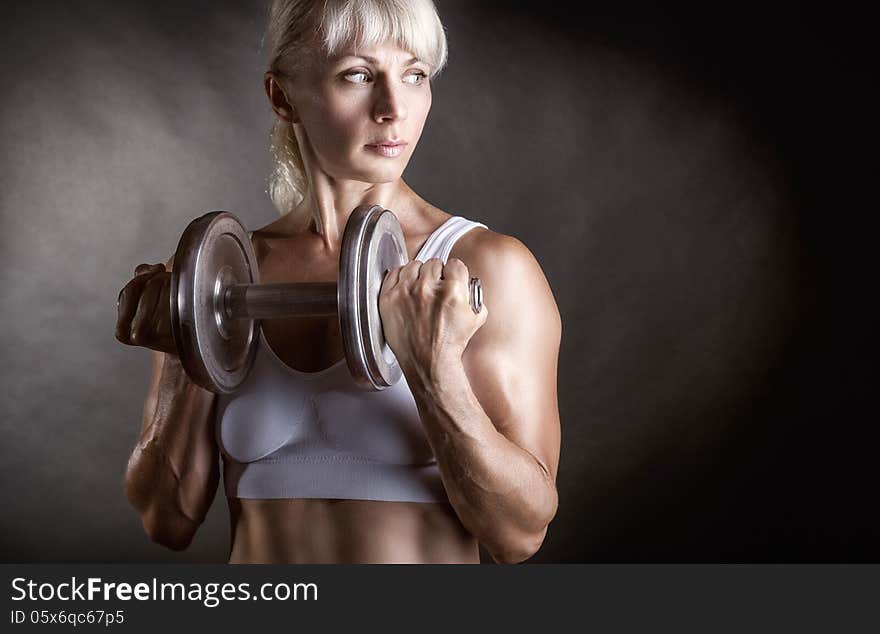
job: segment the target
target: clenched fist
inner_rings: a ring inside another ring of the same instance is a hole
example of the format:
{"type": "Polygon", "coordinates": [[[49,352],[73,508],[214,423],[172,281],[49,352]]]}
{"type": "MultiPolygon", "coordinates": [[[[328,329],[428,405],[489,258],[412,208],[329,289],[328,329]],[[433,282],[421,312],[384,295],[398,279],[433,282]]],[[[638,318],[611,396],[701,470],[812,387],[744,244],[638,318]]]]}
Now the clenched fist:
{"type": "Polygon", "coordinates": [[[488,319],[488,309],[485,302],[480,313],[474,313],[469,302],[469,273],[465,264],[457,258],[449,258],[445,267],[438,257],[424,262],[413,260],[386,273],[379,295],[379,309],[383,332],[387,343],[394,353],[402,369],[416,367],[432,376],[446,359],[460,358],[470,339],[488,319]]]}
{"type": "Polygon", "coordinates": [[[118,313],[116,328],[116,339],[125,344],[140,346],[167,353],[177,355],[177,351],[171,330],[170,289],[171,273],[166,270],[166,264],[141,264],[136,267],[134,276],[124,287],[119,294],[117,307],[118,313]]]}

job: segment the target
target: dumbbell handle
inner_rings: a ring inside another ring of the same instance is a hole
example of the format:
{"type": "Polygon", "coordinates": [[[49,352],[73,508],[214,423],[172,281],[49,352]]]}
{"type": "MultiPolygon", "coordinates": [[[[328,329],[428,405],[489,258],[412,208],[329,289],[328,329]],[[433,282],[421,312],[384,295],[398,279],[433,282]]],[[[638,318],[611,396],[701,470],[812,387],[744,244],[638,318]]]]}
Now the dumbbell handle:
{"type": "MultiPolygon", "coordinates": [[[[231,285],[222,290],[223,305],[215,308],[224,310],[227,316],[232,319],[266,319],[299,316],[327,316],[336,315],[338,310],[337,291],[337,282],[299,282],[297,283],[241,284],[231,285]]],[[[472,277],[469,284],[469,302],[473,311],[478,314],[482,307],[482,291],[479,278],[472,277]]]]}
{"type": "Polygon", "coordinates": [[[224,307],[227,316],[232,319],[266,319],[293,316],[328,316],[337,314],[337,282],[303,282],[299,283],[244,284],[231,285],[225,289],[224,307]]]}

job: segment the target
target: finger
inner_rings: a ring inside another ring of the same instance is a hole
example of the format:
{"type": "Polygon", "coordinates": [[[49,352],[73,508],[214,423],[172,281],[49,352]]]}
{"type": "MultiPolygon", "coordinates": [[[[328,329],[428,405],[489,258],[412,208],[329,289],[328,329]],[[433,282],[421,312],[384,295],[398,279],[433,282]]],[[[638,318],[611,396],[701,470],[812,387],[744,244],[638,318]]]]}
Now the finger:
{"type": "Polygon", "coordinates": [[[467,266],[459,259],[455,258],[449,258],[443,270],[443,279],[448,280],[456,284],[463,282],[468,284],[470,276],[467,266]]]}
{"type": "Polygon", "coordinates": [[[130,340],[135,345],[145,345],[150,343],[154,343],[151,336],[154,325],[152,321],[163,280],[159,277],[152,277],[147,282],[138,303],[134,318],[132,319],[130,340]]]}
{"type": "Polygon", "coordinates": [[[165,271],[165,264],[152,264],[142,263],[136,267],[134,272],[135,276],[145,273],[152,272],[161,271],[165,271]]]}
{"type": "Polygon", "coordinates": [[[399,274],[399,284],[407,288],[411,288],[418,278],[422,262],[414,259],[401,267],[399,274]]]}
{"type": "Polygon", "coordinates": [[[419,270],[418,279],[422,281],[435,283],[440,281],[443,270],[443,266],[442,261],[438,258],[431,258],[421,265],[419,270]]]}
{"type": "Polygon", "coordinates": [[[156,332],[159,337],[157,344],[166,352],[172,352],[176,353],[176,347],[171,330],[171,314],[169,298],[170,294],[170,287],[171,275],[161,276],[162,283],[159,289],[154,313],[152,317],[156,332]]]}
{"type": "Polygon", "coordinates": [[[130,338],[130,322],[134,313],[134,309],[130,298],[132,294],[131,289],[133,282],[129,282],[120,292],[117,301],[117,318],[115,336],[118,341],[125,344],[131,345],[130,338]]]}
{"type": "Polygon", "coordinates": [[[470,304],[470,276],[467,268],[461,260],[454,258],[449,258],[443,270],[443,278],[442,291],[445,297],[451,299],[456,302],[470,304]]]}
{"type": "Polygon", "coordinates": [[[402,266],[398,266],[385,272],[382,284],[380,287],[380,292],[389,290],[395,287],[399,282],[399,276],[402,266]]]}
{"type": "Polygon", "coordinates": [[[117,314],[116,337],[118,341],[125,344],[134,345],[131,340],[131,323],[136,313],[145,284],[151,279],[152,275],[136,275],[133,279],[128,282],[119,293],[117,301],[117,314]]]}
{"type": "Polygon", "coordinates": [[[118,309],[126,297],[130,299],[132,295],[138,295],[146,282],[156,273],[165,271],[165,264],[156,264],[152,265],[146,264],[142,264],[136,267],[134,276],[120,292],[117,301],[118,309]]]}

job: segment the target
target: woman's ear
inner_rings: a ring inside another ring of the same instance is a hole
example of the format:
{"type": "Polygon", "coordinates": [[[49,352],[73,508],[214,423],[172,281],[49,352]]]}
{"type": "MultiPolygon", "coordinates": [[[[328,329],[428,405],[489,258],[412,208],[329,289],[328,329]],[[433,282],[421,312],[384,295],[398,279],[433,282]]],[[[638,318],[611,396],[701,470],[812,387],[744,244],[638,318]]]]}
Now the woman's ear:
{"type": "Polygon", "coordinates": [[[277,74],[271,71],[267,71],[264,76],[264,88],[272,109],[279,118],[290,123],[299,123],[300,121],[295,108],[290,102],[280,81],[277,74]]]}

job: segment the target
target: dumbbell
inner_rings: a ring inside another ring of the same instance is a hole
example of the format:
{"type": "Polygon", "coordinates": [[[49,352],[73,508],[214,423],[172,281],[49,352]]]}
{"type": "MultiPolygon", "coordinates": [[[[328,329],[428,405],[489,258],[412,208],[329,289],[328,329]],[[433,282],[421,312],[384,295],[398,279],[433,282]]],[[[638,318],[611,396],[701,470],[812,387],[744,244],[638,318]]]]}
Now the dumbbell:
{"type": "MultiPolygon", "coordinates": [[[[175,253],[170,295],[172,331],[182,366],[195,384],[217,393],[233,393],[247,377],[255,360],[259,319],[299,316],[338,316],[347,365],[356,384],[366,389],[381,390],[393,386],[403,373],[384,337],[378,309],[378,298],[385,272],[409,262],[402,228],[394,213],[377,205],[364,205],[355,209],[346,224],[341,247],[338,282],[260,284],[257,262],[251,241],[243,225],[234,214],[224,211],[210,212],[192,221],[182,234],[175,253]]],[[[482,292],[479,279],[474,277],[469,281],[469,302],[475,313],[482,309],[482,292]]]]}

